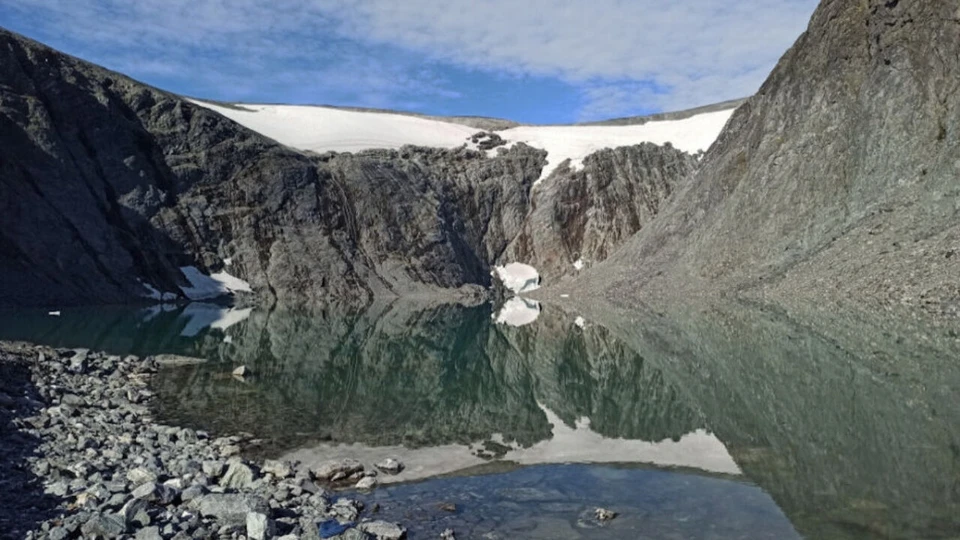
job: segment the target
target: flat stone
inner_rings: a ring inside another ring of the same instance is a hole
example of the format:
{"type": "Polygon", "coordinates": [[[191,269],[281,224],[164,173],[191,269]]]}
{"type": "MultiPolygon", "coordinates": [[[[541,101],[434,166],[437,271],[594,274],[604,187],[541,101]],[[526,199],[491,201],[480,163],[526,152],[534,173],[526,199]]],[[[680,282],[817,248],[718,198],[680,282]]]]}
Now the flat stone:
{"type": "Polygon", "coordinates": [[[377,479],[374,477],[365,477],[355,484],[355,488],[359,490],[370,490],[374,489],[377,485],[377,479]]]}
{"type": "Polygon", "coordinates": [[[207,362],[207,360],[202,358],[193,357],[171,354],[162,354],[154,356],[154,361],[161,367],[174,367],[196,365],[202,364],[207,362]]]}
{"type": "Polygon", "coordinates": [[[135,540],[162,540],[162,535],[161,535],[159,527],[153,526],[151,527],[147,527],[139,530],[135,536],[135,540]]]}
{"type": "Polygon", "coordinates": [[[114,514],[97,514],[91,518],[82,526],[81,530],[85,538],[93,538],[98,537],[108,539],[117,538],[126,532],[127,528],[125,523],[122,517],[114,514]]]}
{"type": "Polygon", "coordinates": [[[374,521],[360,523],[357,528],[362,531],[373,536],[379,540],[400,540],[406,537],[406,530],[399,525],[380,520],[374,521]]]}
{"type": "Polygon", "coordinates": [[[355,473],[363,471],[364,468],[362,463],[354,459],[343,459],[341,460],[332,460],[324,462],[312,471],[315,478],[328,481],[336,477],[343,478],[355,473]]]}
{"type": "Polygon", "coordinates": [[[245,525],[247,514],[252,512],[268,514],[270,510],[268,503],[262,498],[257,496],[241,494],[209,494],[191,502],[191,507],[197,510],[201,516],[216,518],[225,524],[238,525],[245,525]]]}

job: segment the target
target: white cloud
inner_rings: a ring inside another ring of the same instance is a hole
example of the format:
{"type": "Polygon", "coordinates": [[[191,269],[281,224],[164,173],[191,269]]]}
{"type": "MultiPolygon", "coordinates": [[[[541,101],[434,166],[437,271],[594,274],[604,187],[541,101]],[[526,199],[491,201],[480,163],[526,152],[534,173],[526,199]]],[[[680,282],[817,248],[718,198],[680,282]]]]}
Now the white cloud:
{"type": "Polygon", "coordinates": [[[670,109],[708,103],[752,93],[805,26],[817,2],[813,0],[537,0],[283,0],[90,0],[3,0],[7,7],[29,13],[53,35],[75,45],[73,52],[122,67],[150,61],[143,71],[203,71],[210,84],[237,79],[239,89],[246,73],[270,73],[280,80],[255,82],[259,85],[311,84],[318,93],[352,86],[369,101],[424,98],[455,95],[433,60],[469,68],[558,77],[582,89],[586,103],[581,117],[609,116],[639,106],[670,109]],[[394,58],[383,58],[384,51],[402,51],[394,58]]]}

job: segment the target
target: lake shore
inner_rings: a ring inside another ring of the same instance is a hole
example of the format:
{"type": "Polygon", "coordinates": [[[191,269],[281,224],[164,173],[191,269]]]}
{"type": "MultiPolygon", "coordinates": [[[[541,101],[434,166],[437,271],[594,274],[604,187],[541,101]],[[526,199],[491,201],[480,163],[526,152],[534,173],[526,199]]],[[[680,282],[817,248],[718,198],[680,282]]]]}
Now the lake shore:
{"type": "Polygon", "coordinates": [[[0,504],[0,525],[10,537],[34,539],[99,538],[175,539],[204,538],[301,538],[400,539],[406,534],[401,526],[371,518],[376,508],[367,509],[357,500],[336,497],[330,489],[359,482],[374,487],[377,472],[352,459],[327,463],[309,470],[286,462],[244,460],[240,455],[247,435],[214,438],[202,431],[161,425],[154,421],[149,408],[153,396],[147,381],[161,367],[155,357],[113,356],[80,349],[60,349],[0,341],[0,504]]]}

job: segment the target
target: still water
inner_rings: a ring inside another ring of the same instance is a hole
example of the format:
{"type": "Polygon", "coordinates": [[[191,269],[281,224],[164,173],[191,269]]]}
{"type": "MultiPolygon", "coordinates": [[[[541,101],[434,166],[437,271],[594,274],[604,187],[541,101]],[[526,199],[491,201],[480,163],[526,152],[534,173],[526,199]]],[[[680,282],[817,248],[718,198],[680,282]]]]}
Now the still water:
{"type": "Polygon", "coordinates": [[[238,309],[208,304],[148,309],[108,308],[65,310],[56,318],[41,312],[0,313],[0,339],[19,339],[57,346],[94,348],[118,354],[179,354],[206,360],[203,364],[164,369],[154,381],[158,417],[165,422],[227,434],[245,431],[262,442],[250,451],[258,456],[314,463],[337,457],[356,457],[369,465],[386,457],[400,458],[407,468],[364,500],[380,505],[380,516],[409,524],[412,538],[437,538],[442,530],[453,527],[459,538],[625,539],[646,538],[960,538],[960,345],[950,331],[930,331],[841,318],[802,325],[791,318],[741,306],[658,313],[616,313],[593,320],[552,307],[512,305],[505,313],[489,308],[395,302],[357,310],[334,307],[315,311],[238,309]],[[600,525],[590,517],[596,506],[619,512],[616,520],[600,525]],[[243,381],[229,375],[239,365],[247,365],[254,375],[243,381]]]}

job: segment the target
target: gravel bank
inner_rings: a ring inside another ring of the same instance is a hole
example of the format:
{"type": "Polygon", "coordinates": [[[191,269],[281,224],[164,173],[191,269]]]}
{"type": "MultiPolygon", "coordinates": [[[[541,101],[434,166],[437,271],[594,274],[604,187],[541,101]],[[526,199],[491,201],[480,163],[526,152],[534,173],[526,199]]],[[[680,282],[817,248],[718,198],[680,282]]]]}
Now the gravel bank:
{"type": "Polygon", "coordinates": [[[0,538],[97,538],[138,540],[208,538],[252,539],[287,538],[400,539],[406,535],[402,526],[373,519],[376,508],[366,509],[357,501],[335,495],[330,488],[346,485],[376,486],[376,473],[351,460],[327,463],[310,471],[288,462],[251,462],[240,457],[243,436],[213,438],[204,432],[153,423],[148,405],[153,396],[146,384],[159,365],[154,358],[109,356],[84,350],[61,350],[0,341],[0,538]]]}

